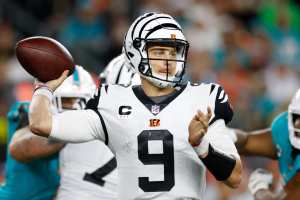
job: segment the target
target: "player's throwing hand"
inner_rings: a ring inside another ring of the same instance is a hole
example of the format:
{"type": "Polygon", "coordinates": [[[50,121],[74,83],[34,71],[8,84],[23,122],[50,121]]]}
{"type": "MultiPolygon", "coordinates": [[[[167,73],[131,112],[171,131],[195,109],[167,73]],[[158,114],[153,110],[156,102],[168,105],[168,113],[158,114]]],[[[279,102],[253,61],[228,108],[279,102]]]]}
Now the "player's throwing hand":
{"type": "Polygon", "coordinates": [[[197,113],[190,122],[188,130],[189,130],[189,143],[193,146],[197,146],[200,144],[203,137],[206,133],[208,128],[210,117],[211,119],[212,113],[211,109],[209,106],[207,109],[207,114],[204,114],[202,111],[198,110],[197,113]]]}
{"type": "Polygon", "coordinates": [[[65,70],[61,75],[59,78],[52,80],[49,81],[45,83],[41,82],[38,80],[35,81],[35,83],[36,87],[40,87],[41,86],[47,87],[51,92],[54,92],[64,81],[68,76],[69,70],[65,70]]]}

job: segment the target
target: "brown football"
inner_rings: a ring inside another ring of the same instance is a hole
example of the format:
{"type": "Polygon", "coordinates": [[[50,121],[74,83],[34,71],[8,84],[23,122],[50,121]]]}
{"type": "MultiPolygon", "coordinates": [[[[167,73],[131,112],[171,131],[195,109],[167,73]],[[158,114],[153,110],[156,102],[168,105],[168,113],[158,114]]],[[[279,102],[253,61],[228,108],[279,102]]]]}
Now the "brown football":
{"type": "Polygon", "coordinates": [[[69,76],[74,72],[74,62],[72,57],[68,50],[59,42],[51,38],[47,37],[37,36],[23,39],[16,44],[16,55],[18,60],[25,70],[30,74],[35,77],[42,82],[46,82],[50,80],[57,79],[61,75],[64,70],[69,70],[69,76]]]}

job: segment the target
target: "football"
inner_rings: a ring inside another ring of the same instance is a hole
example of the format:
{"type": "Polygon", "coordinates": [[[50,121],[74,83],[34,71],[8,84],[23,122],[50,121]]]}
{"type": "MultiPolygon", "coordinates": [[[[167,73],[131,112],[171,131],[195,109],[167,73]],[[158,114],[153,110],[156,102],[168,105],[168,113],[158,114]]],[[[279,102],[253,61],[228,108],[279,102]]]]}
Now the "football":
{"type": "Polygon", "coordinates": [[[74,62],[72,57],[68,50],[60,43],[52,38],[38,36],[24,39],[20,41],[16,44],[16,55],[18,60],[25,70],[30,74],[42,82],[46,82],[50,80],[57,79],[61,75],[63,71],[68,70],[70,76],[74,71],[74,62]]]}

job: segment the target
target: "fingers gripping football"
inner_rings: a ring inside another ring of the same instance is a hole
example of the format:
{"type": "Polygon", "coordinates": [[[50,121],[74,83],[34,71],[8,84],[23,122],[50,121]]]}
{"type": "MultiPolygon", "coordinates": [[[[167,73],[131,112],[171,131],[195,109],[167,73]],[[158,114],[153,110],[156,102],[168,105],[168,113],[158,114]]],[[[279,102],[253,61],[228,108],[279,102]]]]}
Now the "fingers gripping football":
{"type": "Polygon", "coordinates": [[[188,128],[189,132],[189,143],[193,146],[197,146],[200,144],[203,137],[206,133],[209,125],[209,121],[212,115],[212,112],[210,107],[208,107],[207,110],[207,114],[204,114],[202,111],[198,110],[196,114],[191,121],[188,128]]]}
{"type": "Polygon", "coordinates": [[[35,84],[38,87],[40,85],[46,86],[47,87],[53,92],[61,85],[68,76],[69,72],[69,70],[65,70],[60,76],[59,78],[45,82],[46,83],[43,83],[36,79],[35,84]]]}

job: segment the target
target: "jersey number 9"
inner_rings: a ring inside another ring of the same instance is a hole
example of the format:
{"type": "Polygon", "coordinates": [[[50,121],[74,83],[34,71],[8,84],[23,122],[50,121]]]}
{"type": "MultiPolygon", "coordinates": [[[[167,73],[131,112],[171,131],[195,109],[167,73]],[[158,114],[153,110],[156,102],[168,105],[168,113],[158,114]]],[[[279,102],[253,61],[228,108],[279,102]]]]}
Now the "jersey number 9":
{"type": "Polygon", "coordinates": [[[141,162],[146,165],[153,165],[160,164],[164,165],[164,181],[149,181],[149,177],[139,177],[139,186],[143,191],[148,192],[154,192],[169,191],[173,187],[175,183],[174,176],[174,154],[173,135],[167,130],[143,130],[138,136],[138,157],[141,162]],[[163,147],[163,153],[159,154],[150,154],[149,149],[148,142],[151,140],[158,140],[162,141],[163,147]]]}

